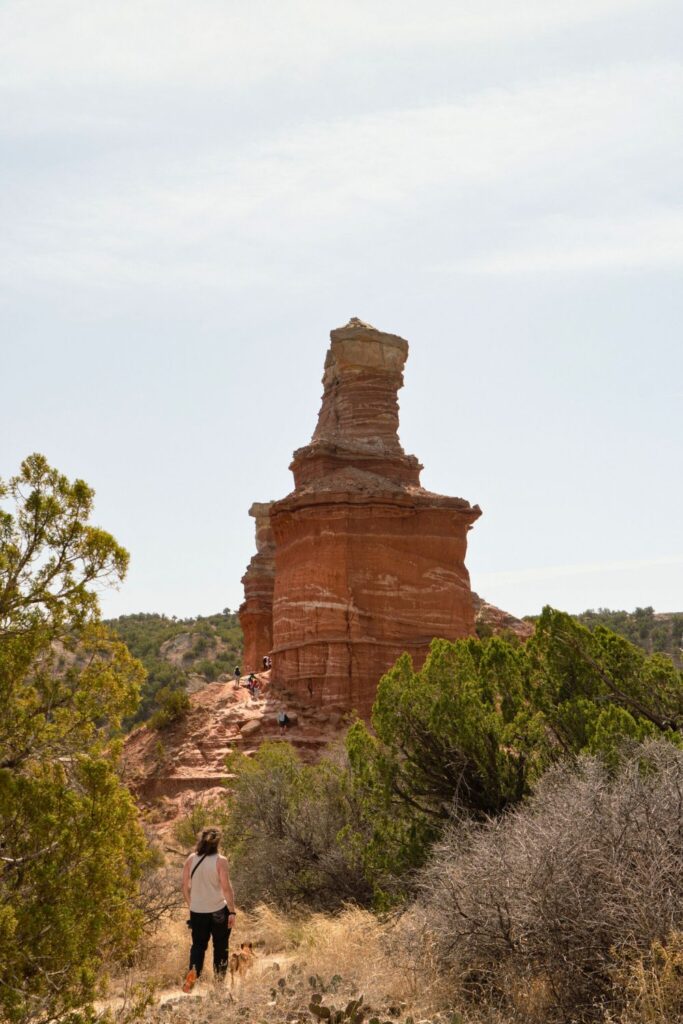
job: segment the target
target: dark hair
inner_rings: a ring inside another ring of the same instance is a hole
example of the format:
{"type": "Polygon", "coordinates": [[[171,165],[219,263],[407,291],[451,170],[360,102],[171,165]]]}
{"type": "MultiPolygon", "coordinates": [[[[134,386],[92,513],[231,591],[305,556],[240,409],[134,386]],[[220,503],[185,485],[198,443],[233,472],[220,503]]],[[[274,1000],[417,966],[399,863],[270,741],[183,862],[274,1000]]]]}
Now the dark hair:
{"type": "Polygon", "coordinates": [[[201,856],[206,855],[211,855],[217,852],[221,839],[221,833],[219,829],[213,826],[202,829],[197,835],[196,853],[201,856]]]}

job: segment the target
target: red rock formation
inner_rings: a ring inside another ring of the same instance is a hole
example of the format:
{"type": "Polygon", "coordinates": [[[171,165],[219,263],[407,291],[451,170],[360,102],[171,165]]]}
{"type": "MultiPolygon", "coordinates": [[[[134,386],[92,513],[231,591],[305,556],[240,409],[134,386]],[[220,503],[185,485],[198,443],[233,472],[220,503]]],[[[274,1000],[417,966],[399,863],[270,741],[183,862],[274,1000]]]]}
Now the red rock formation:
{"type": "Polygon", "coordinates": [[[503,610],[490,604],[473,592],[472,596],[475,610],[475,627],[479,636],[504,633],[513,633],[522,640],[528,640],[534,633],[534,626],[531,622],[522,620],[503,610]]]}
{"type": "MultiPolygon", "coordinates": [[[[379,678],[405,650],[421,665],[433,636],[455,639],[474,633],[474,609],[465,559],[467,532],[481,511],[463,499],[432,494],[419,485],[421,465],[414,456],[405,455],[398,438],[398,400],[408,348],[407,342],[354,319],[332,333],[325,366],[322,408],[311,444],[295,452],[292,464],[296,490],[269,508],[276,555],[272,629],[273,681],[284,690],[315,704],[339,704],[368,716],[379,678]]],[[[249,597],[245,603],[245,632],[250,628],[249,597]]]]}
{"type": "Polygon", "coordinates": [[[272,612],[274,581],[275,576],[274,543],[269,516],[271,503],[253,503],[248,514],[256,519],[256,543],[257,551],[242,579],[245,591],[245,600],[239,610],[240,620],[244,635],[244,667],[247,672],[261,669],[263,656],[269,653],[272,647],[272,612]]]}

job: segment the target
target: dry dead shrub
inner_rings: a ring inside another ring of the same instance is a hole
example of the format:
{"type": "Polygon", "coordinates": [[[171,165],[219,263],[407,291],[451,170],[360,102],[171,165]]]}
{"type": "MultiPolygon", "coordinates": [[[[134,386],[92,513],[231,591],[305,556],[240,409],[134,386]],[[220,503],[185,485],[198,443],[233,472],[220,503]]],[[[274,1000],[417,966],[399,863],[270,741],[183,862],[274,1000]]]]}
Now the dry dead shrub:
{"type": "Polygon", "coordinates": [[[179,910],[183,904],[183,897],[179,887],[177,868],[161,862],[156,865],[151,864],[140,880],[137,904],[143,913],[144,927],[148,935],[154,934],[163,922],[168,920],[170,915],[179,910]]]}
{"type": "Polygon", "coordinates": [[[653,742],[633,750],[613,776],[596,759],[583,759],[575,767],[561,766],[547,775],[528,804],[484,826],[460,824],[442,839],[421,879],[422,897],[429,928],[437,945],[440,965],[448,969],[459,990],[477,1001],[499,1007],[519,1021],[576,1021],[597,1019],[606,1005],[616,1009],[624,995],[613,982],[616,957],[638,956],[683,926],[683,753],[666,742],[653,742]]]}
{"type": "Polygon", "coordinates": [[[162,990],[178,984],[186,972],[189,949],[189,931],[185,924],[188,912],[176,909],[165,914],[158,922],[154,929],[149,931],[140,945],[136,956],[127,969],[109,980],[109,996],[118,997],[140,987],[162,990]]]}

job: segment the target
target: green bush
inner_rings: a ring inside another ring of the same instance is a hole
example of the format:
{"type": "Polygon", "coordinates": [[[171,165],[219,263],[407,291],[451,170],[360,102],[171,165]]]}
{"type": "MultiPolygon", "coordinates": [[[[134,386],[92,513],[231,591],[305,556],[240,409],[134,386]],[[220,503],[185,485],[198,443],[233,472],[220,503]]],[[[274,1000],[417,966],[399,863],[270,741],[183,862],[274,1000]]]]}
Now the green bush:
{"type": "Polygon", "coordinates": [[[641,647],[648,653],[664,653],[671,657],[678,668],[683,667],[683,613],[655,614],[653,607],[635,608],[632,613],[601,608],[596,610],[588,610],[576,616],[577,620],[591,629],[601,625],[622,636],[641,647]]]}
{"type": "Polygon", "coordinates": [[[221,670],[217,663],[209,659],[201,659],[195,666],[195,671],[199,674],[205,677],[207,681],[212,682],[216,680],[221,671],[221,670]]]}
{"type": "Polygon", "coordinates": [[[641,740],[659,735],[679,745],[683,720],[683,675],[666,656],[646,652],[600,625],[592,633],[568,615],[546,608],[537,623],[535,635],[524,645],[511,637],[469,638],[454,643],[435,639],[423,668],[416,673],[407,654],[381,679],[372,713],[373,733],[361,722],[350,729],[347,744],[357,796],[372,827],[372,839],[364,847],[365,869],[378,887],[421,866],[432,842],[455,813],[482,818],[498,815],[527,796],[546,768],[562,758],[592,752],[614,762],[623,739],[641,740]]]}
{"type": "Polygon", "coordinates": [[[215,800],[207,801],[200,798],[194,802],[189,812],[174,825],[173,833],[180,846],[189,851],[195,847],[198,833],[210,824],[215,824],[222,828],[226,825],[226,809],[225,804],[215,800]]]}
{"type": "Polygon", "coordinates": [[[176,690],[166,687],[160,690],[157,695],[157,709],[150,718],[147,724],[152,729],[161,730],[182,719],[188,714],[191,705],[188,694],[183,690],[176,690]]]}
{"type": "Polygon", "coordinates": [[[144,922],[139,886],[149,855],[132,797],[119,779],[120,725],[123,717],[134,713],[144,672],[123,643],[100,625],[97,592],[103,583],[123,580],[129,557],[109,534],[90,524],[94,493],[82,480],[71,481],[50,467],[44,457],[35,454],[24,461],[18,475],[0,487],[0,850],[0,1020],[18,1022],[92,1019],[90,1009],[103,967],[113,968],[134,954],[144,922]]]}
{"type": "Polygon", "coordinates": [[[233,878],[240,902],[250,907],[259,902],[269,902],[286,907],[298,904],[321,910],[334,910],[351,901],[366,905],[373,893],[364,876],[357,838],[364,829],[345,764],[326,759],[315,765],[303,765],[290,744],[271,742],[262,745],[252,758],[237,753],[229,759],[228,770],[235,775],[229,782],[228,815],[225,836],[230,849],[233,878]]]}

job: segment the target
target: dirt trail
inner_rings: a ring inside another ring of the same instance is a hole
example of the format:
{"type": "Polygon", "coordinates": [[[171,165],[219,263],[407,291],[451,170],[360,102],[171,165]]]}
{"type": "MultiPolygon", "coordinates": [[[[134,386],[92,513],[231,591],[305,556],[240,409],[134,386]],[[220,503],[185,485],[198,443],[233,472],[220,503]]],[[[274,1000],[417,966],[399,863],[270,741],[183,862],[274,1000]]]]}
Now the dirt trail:
{"type": "MultiPolygon", "coordinates": [[[[238,979],[231,985],[229,974],[224,984],[216,983],[213,978],[210,965],[205,980],[200,980],[195,986],[191,993],[183,993],[182,988],[183,979],[180,978],[175,986],[155,990],[150,1011],[170,1003],[181,1003],[187,1000],[202,1001],[220,993],[225,997],[238,999],[252,983],[262,977],[264,973],[275,965],[285,969],[295,960],[291,954],[279,955],[269,954],[258,956],[255,961],[245,980],[238,979]]],[[[98,1014],[106,1012],[119,1013],[131,1003],[131,997],[121,994],[104,1000],[96,1001],[95,1008],[98,1014]]]]}

